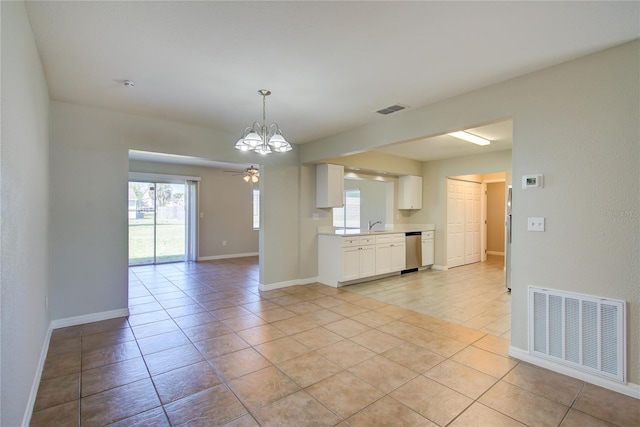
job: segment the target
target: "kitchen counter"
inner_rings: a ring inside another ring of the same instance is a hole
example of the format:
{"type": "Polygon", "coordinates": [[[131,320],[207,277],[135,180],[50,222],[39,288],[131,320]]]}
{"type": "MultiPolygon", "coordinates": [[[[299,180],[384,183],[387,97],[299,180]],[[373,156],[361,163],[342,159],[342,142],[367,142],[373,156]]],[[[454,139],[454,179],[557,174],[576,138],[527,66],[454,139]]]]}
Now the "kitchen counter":
{"type": "Polygon", "coordinates": [[[318,231],[318,235],[326,235],[343,236],[347,235],[352,236],[364,236],[373,235],[390,234],[412,232],[431,231],[435,230],[435,224],[403,224],[401,225],[397,225],[390,227],[388,226],[384,229],[376,229],[375,227],[371,231],[355,229],[336,229],[333,227],[319,227],[318,231]]]}

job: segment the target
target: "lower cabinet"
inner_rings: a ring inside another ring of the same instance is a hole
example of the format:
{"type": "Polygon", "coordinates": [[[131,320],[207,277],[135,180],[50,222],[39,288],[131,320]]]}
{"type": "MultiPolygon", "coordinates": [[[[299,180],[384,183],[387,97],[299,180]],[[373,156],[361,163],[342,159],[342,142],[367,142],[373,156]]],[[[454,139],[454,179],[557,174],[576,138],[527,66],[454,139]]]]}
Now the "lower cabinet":
{"type": "Polygon", "coordinates": [[[318,280],[322,283],[337,287],[340,283],[385,274],[397,272],[405,269],[405,245],[404,234],[383,234],[385,235],[350,236],[318,235],[318,280]]]}
{"type": "Polygon", "coordinates": [[[397,272],[406,268],[406,251],[405,236],[402,234],[376,235],[376,264],[375,275],[397,272]]]}
{"type": "Polygon", "coordinates": [[[376,258],[375,247],[374,245],[362,245],[362,246],[342,248],[342,274],[341,281],[348,281],[357,279],[362,277],[366,277],[375,275],[376,258]]]}

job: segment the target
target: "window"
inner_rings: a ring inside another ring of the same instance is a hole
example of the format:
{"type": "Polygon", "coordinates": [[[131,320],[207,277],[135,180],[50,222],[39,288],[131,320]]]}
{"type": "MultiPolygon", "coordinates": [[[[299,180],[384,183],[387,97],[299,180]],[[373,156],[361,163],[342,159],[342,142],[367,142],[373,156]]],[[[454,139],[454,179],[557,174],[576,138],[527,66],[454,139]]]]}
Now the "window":
{"type": "Polygon", "coordinates": [[[260,225],[260,194],[259,189],[253,189],[253,229],[255,230],[259,229],[260,225]]]}
{"type": "Polygon", "coordinates": [[[333,209],[333,226],[337,228],[349,228],[360,229],[360,189],[355,190],[346,190],[344,194],[344,207],[336,208],[333,209]]]}

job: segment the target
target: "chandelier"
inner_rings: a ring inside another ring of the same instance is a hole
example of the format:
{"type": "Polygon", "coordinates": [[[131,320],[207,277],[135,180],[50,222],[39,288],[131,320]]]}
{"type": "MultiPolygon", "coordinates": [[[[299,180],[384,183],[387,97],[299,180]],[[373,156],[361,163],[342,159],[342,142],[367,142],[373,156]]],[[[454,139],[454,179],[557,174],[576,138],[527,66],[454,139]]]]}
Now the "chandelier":
{"type": "Polygon", "coordinates": [[[271,94],[271,90],[262,89],[257,92],[263,96],[263,119],[262,124],[256,121],[251,127],[245,128],[242,136],[235,145],[235,148],[244,151],[248,151],[252,150],[263,155],[273,152],[286,152],[292,149],[291,145],[285,140],[281,130],[276,123],[266,125],[266,97],[271,94]]]}

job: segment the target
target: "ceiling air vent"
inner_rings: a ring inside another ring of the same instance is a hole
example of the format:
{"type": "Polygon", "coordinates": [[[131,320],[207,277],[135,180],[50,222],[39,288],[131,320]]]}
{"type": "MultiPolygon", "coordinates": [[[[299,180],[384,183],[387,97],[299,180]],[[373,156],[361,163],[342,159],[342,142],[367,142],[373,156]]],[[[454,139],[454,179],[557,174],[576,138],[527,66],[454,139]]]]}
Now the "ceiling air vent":
{"type": "Polygon", "coordinates": [[[377,113],[384,115],[388,115],[405,109],[408,107],[399,104],[396,104],[389,106],[376,111],[376,113],[377,113]]]}

